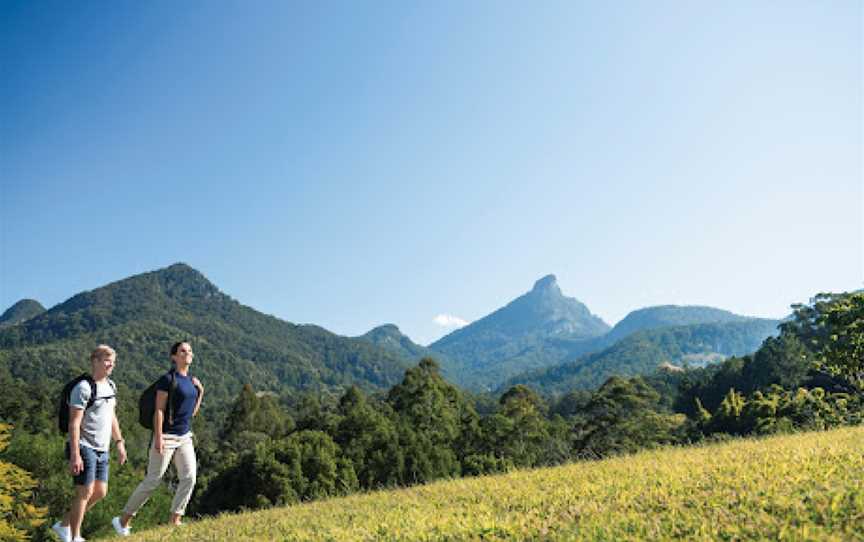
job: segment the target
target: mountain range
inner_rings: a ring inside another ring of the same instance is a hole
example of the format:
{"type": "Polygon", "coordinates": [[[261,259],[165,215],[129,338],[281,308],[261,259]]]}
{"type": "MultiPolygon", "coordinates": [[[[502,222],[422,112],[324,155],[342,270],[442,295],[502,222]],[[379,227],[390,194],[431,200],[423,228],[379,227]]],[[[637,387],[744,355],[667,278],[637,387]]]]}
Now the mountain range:
{"type": "Polygon", "coordinates": [[[666,305],[635,310],[612,328],[577,299],[563,295],[554,274],[537,280],[532,289],[499,309],[425,347],[415,343],[393,324],[384,324],[359,337],[343,337],[314,325],[298,325],[255,311],[224,294],[200,272],[182,263],[133,276],[78,295],[48,310],[32,299],[18,302],[0,317],[0,369],[19,379],[61,381],[87,368],[89,349],[103,341],[119,349],[117,379],[134,389],[141,389],[167,367],[169,345],[178,340],[191,340],[198,356],[193,370],[213,384],[208,390],[219,401],[232,399],[244,383],[251,382],[256,389],[284,393],[301,390],[336,391],[353,383],[367,390],[385,389],[400,380],[405,369],[425,356],[437,359],[446,378],[459,385],[474,390],[493,390],[520,382],[551,392],[598,386],[607,376],[643,374],[655,371],[659,365],[701,365],[756,350],[764,338],[776,333],[777,321],[747,317],[711,307],[666,305]]]}
{"type": "MultiPolygon", "coordinates": [[[[756,350],[763,340],[776,332],[777,321],[743,316],[712,307],[663,305],[635,310],[611,328],[578,300],[563,294],[554,275],[547,275],[536,282],[531,290],[503,307],[429,345],[427,351],[438,354],[446,376],[461,386],[479,391],[496,389],[507,383],[538,383],[540,373],[547,379],[559,373],[550,369],[561,366],[584,367],[578,379],[568,378],[567,382],[578,387],[599,385],[598,379],[615,374],[629,375],[653,372],[659,363],[701,365],[756,350]],[[683,328],[672,334],[645,333],[614,349],[619,342],[642,331],[678,328],[683,328]]],[[[543,381],[543,388],[558,388],[543,381]]],[[[407,337],[398,339],[404,346],[407,337]]]]}

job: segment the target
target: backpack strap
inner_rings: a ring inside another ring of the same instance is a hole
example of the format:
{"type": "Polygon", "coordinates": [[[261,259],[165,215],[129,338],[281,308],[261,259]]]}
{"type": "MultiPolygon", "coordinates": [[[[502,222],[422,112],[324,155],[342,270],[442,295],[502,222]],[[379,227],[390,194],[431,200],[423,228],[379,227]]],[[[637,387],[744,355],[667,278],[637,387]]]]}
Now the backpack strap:
{"type": "Polygon", "coordinates": [[[176,371],[173,367],[169,372],[171,379],[168,392],[167,405],[169,427],[174,425],[173,413],[174,415],[173,395],[176,390],[178,385],[176,379],[176,371]]]}
{"type": "Polygon", "coordinates": [[[97,398],[97,387],[95,382],[91,375],[87,374],[82,375],[84,381],[86,380],[90,388],[90,394],[89,398],[85,407],[85,411],[93,406],[97,398]]]}
{"type": "Polygon", "coordinates": [[[112,390],[113,394],[109,396],[97,397],[98,393],[98,388],[95,382],[90,375],[86,375],[86,379],[90,385],[91,389],[91,394],[87,404],[85,410],[91,408],[94,404],[97,399],[101,399],[105,400],[117,397],[116,396],[117,391],[116,384],[112,380],[108,379],[109,384],[112,390]]]}

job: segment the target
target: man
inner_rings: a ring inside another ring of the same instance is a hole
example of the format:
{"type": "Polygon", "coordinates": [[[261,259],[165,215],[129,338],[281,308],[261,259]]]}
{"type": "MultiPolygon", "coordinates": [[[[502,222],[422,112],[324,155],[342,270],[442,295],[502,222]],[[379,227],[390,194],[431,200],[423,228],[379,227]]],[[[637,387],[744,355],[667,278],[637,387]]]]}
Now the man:
{"type": "Polygon", "coordinates": [[[90,357],[93,386],[87,379],[81,380],[71,391],[69,399],[69,438],[66,448],[70,471],[75,485],[75,492],[70,509],[62,520],[54,524],[52,528],[63,542],[79,542],[84,540],[79,533],[85,512],[106,495],[109,470],[109,449],[112,438],[117,445],[118,458],[121,465],[125,463],[127,456],[118,420],[115,412],[116,400],[114,383],[108,379],[116,365],[116,352],[108,345],[98,345],[90,357]],[[88,404],[94,393],[96,398],[88,408],[88,404]]]}

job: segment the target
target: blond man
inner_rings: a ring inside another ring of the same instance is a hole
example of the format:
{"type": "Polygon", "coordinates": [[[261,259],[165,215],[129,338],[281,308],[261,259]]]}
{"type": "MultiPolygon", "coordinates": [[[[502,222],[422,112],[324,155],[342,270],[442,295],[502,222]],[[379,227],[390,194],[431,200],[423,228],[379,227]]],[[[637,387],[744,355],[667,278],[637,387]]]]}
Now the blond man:
{"type": "Polygon", "coordinates": [[[70,473],[73,477],[75,492],[70,509],[61,521],[56,522],[52,528],[63,542],[79,542],[84,540],[80,535],[81,526],[85,513],[108,493],[109,451],[112,439],[117,444],[118,456],[121,466],[126,460],[126,451],[115,409],[116,405],[116,386],[109,378],[116,365],[116,352],[109,345],[97,345],[90,357],[91,367],[90,377],[82,379],[72,389],[69,396],[69,413],[68,438],[66,449],[70,473]]]}

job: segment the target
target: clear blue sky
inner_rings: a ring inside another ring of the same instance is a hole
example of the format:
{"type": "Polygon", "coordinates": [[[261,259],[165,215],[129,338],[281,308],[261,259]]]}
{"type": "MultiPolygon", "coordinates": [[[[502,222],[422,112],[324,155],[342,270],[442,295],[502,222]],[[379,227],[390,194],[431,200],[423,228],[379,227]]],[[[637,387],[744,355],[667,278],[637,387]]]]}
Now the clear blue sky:
{"type": "Polygon", "coordinates": [[[612,325],[635,308],[658,304],[707,304],[750,315],[779,316],[816,293],[864,287],[862,2],[808,2],[371,2],[6,2],[0,5],[0,311],[26,296],[52,306],[83,290],[180,261],[187,262],[240,302],[293,322],[318,324],[340,334],[356,335],[389,321],[421,344],[451,331],[432,322],[439,314],[474,321],[530,289],[536,279],[554,272],[565,294],[578,298],[612,325]]]}

